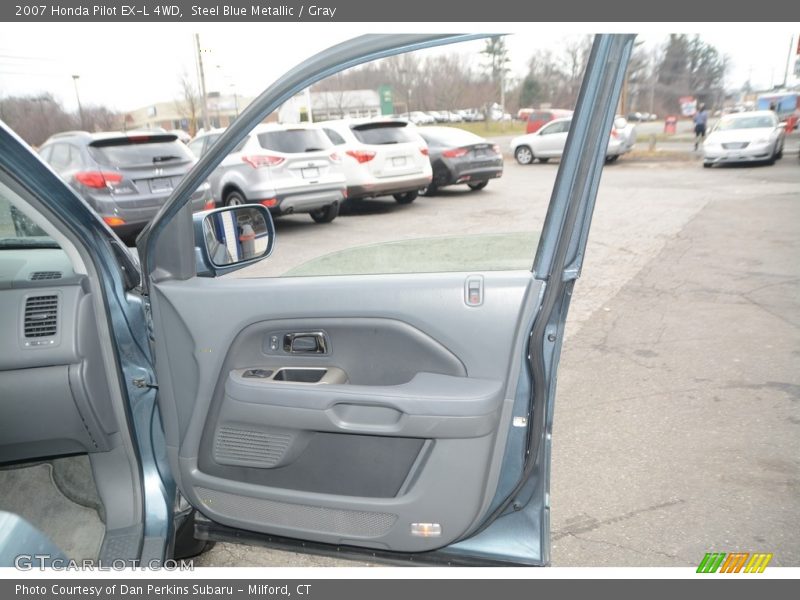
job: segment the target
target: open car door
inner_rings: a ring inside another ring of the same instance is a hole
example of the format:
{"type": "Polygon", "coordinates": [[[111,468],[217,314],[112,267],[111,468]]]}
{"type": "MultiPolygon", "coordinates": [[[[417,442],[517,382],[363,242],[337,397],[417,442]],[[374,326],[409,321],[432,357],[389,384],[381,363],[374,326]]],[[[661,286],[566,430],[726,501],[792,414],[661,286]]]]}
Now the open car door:
{"type": "Polygon", "coordinates": [[[373,59],[476,36],[370,35],[331,48],[289,72],[249,106],[188,175],[138,242],[152,318],[159,404],[171,469],[181,495],[202,514],[195,532],[207,538],[248,540],[285,545],[302,544],[306,551],[367,552],[374,558],[455,563],[547,565],[549,558],[549,482],[550,444],[557,365],[572,288],[580,270],[605,152],[633,35],[601,35],[596,38],[539,244],[532,270],[261,278],[212,277],[197,249],[188,197],[249,130],[294,94],[332,73],[373,59]]]}

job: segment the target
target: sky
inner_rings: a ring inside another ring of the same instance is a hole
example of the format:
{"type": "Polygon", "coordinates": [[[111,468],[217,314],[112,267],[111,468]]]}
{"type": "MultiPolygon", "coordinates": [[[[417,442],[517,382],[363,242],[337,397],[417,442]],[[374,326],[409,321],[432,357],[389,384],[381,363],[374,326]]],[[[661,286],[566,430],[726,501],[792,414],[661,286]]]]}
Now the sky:
{"type": "MultiPolygon", "coordinates": [[[[478,32],[486,29],[486,24],[434,24],[422,23],[388,24],[316,23],[236,23],[230,24],[162,23],[0,23],[0,97],[51,92],[70,110],[76,109],[75,83],[83,105],[103,104],[120,111],[127,111],[161,101],[171,101],[180,97],[178,80],[183,72],[196,79],[194,34],[200,34],[208,91],[235,92],[241,96],[255,96],[285,71],[316,52],[364,32],[394,33],[447,31],[478,32]]],[[[492,23],[490,32],[507,32],[513,76],[523,77],[529,57],[538,49],[557,48],[566,41],[597,31],[619,32],[636,29],[649,48],[661,44],[670,32],[698,33],[730,58],[732,67],[726,82],[729,88],[739,88],[748,78],[757,90],[782,82],[792,34],[800,34],[800,23],[748,24],[546,24],[492,23]]],[[[477,65],[483,42],[470,42],[427,51],[433,53],[458,51],[473,56],[477,65]]]]}

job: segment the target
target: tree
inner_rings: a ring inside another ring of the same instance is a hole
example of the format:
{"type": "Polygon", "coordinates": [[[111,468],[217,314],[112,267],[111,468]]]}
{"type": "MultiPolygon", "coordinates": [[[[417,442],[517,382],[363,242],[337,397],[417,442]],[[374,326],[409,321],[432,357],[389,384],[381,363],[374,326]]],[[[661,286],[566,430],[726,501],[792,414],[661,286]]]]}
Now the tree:
{"type": "Polygon", "coordinates": [[[54,133],[79,128],[79,121],[75,115],[66,112],[60,103],[49,93],[32,96],[14,96],[0,99],[0,118],[13,130],[29,144],[35,147],[40,145],[54,133]]]}
{"type": "Polygon", "coordinates": [[[521,85],[519,95],[519,105],[521,108],[532,107],[541,103],[542,101],[542,84],[534,77],[532,73],[529,73],[523,80],[521,85]]]}
{"type": "Polygon", "coordinates": [[[175,102],[176,111],[180,116],[188,121],[188,131],[189,135],[194,136],[198,129],[198,118],[201,111],[201,100],[200,95],[192,80],[185,71],[184,71],[178,79],[180,96],[175,102]]]}
{"type": "Polygon", "coordinates": [[[486,67],[489,71],[490,77],[495,89],[499,91],[499,102],[502,107],[505,102],[505,77],[509,70],[508,65],[510,61],[509,54],[503,36],[492,36],[486,40],[484,48],[481,52],[487,59],[486,67]]]}
{"type": "Polygon", "coordinates": [[[715,101],[724,87],[725,76],[729,66],[727,58],[721,55],[715,47],[702,41],[698,35],[690,37],[685,34],[671,34],[666,42],[662,58],[658,68],[657,87],[664,106],[671,112],[677,109],[679,96],[695,96],[700,101],[711,104],[715,101]]]}

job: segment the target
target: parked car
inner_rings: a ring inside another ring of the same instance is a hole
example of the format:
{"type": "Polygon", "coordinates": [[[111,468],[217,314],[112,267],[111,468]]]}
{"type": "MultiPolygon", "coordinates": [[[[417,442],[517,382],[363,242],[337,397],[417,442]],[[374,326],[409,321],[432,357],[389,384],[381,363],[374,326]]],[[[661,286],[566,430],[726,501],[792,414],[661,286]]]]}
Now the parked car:
{"type": "Polygon", "coordinates": [[[526,123],[526,133],[530,134],[536,132],[546,124],[556,119],[572,117],[573,112],[572,110],[562,109],[547,109],[545,110],[536,110],[529,114],[526,123]]]}
{"type": "Polygon", "coordinates": [[[501,177],[503,172],[503,158],[499,147],[483,138],[472,133],[453,127],[421,127],[419,133],[428,145],[429,157],[432,166],[433,178],[430,184],[421,190],[421,194],[428,196],[435,194],[439,188],[458,184],[465,184],[474,191],[484,189],[490,180],[501,177]]]}
{"type": "MultiPolygon", "coordinates": [[[[39,149],[40,155],[102,218],[123,239],[130,242],[141,231],[158,211],[183,177],[197,160],[175,134],[146,131],[91,133],[83,131],[73,131],[52,135],[39,149]]],[[[195,211],[215,206],[209,186],[205,184],[195,191],[191,201],[195,211]]]]}
{"type": "MultiPolygon", "coordinates": [[[[256,203],[266,206],[274,216],[307,212],[316,223],[327,223],[335,219],[346,196],[346,183],[342,167],[342,156],[333,147],[328,138],[314,127],[303,125],[262,124],[258,126],[222,161],[209,178],[213,195],[219,205],[227,206],[256,203]]],[[[202,133],[189,143],[189,148],[201,157],[225,131],[217,129],[202,133]]]]}
{"type": "Polygon", "coordinates": [[[722,116],[713,127],[702,146],[703,166],[708,168],[716,164],[727,163],[762,162],[771,165],[783,155],[785,135],[785,123],[780,123],[775,112],[767,110],[738,113],[722,116]]]}
{"type": "Polygon", "coordinates": [[[636,126],[621,115],[616,115],[614,123],[614,128],[622,141],[623,145],[623,153],[626,153],[632,150],[637,140],[637,131],[636,126]]]}
{"type": "Polygon", "coordinates": [[[432,174],[427,145],[420,136],[416,127],[404,119],[370,119],[326,121],[317,125],[336,149],[342,160],[341,164],[346,178],[348,201],[387,195],[392,195],[399,204],[412,203],[420,190],[430,184],[432,174]]]}
{"type": "MultiPolygon", "coordinates": [[[[556,119],[532,134],[527,134],[513,138],[510,145],[511,150],[518,163],[525,165],[531,164],[535,159],[543,163],[552,158],[560,158],[564,151],[572,117],[556,119]]],[[[612,128],[606,152],[606,162],[615,162],[625,151],[624,141],[620,137],[615,128],[612,128]]]]}

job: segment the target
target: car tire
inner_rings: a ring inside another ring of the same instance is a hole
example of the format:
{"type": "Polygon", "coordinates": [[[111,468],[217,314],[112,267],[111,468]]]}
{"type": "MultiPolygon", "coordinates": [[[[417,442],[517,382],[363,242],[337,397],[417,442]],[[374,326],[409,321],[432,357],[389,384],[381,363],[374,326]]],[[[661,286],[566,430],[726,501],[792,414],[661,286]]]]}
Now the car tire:
{"type": "Polygon", "coordinates": [[[541,157],[537,159],[539,160],[538,161],[543,164],[548,162],[549,161],[549,157],[541,157]]]}
{"type": "Polygon", "coordinates": [[[607,156],[605,160],[606,163],[609,164],[616,162],[619,158],[620,155],[610,155],[612,156],[607,156]]]}
{"type": "Polygon", "coordinates": [[[247,204],[247,201],[243,194],[237,190],[233,190],[226,195],[224,201],[224,206],[238,206],[242,205],[247,204]]]}
{"type": "Polygon", "coordinates": [[[476,183],[469,183],[467,184],[469,188],[473,191],[478,191],[484,189],[488,184],[488,180],[484,180],[476,183]]]}
{"type": "Polygon", "coordinates": [[[410,204],[416,199],[418,195],[418,191],[411,191],[407,192],[398,194],[394,194],[395,201],[399,204],[410,204]]]}
{"type": "Polygon", "coordinates": [[[420,196],[429,197],[434,196],[438,192],[438,188],[436,184],[430,183],[429,185],[420,189],[418,193],[420,196]]]}
{"type": "Polygon", "coordinates": [[[781,146],[776,153],[775,156],[776,159],[781,159],[783,156],[783,152],[784,148],[782,144],[781,146]]]}
{"type": "Polygon", "coordinates": [[[522,145],[516,148],[514,154],[515,158],[519,164],[524,165],[530,165],[533,161],[535,157],[530,147],[522,145]]]}
{"type": "Polygon", "coordinates": [[[319,224],[332,222],[339,214],[339,202],[334,202],[334,203],[320,209],[308,212],[314,222],[319,224]]]}
{"type": "Polygon", "coordinates": [[[712,164],[713,163],[707,162],[703,162],[703,168],[711,168],[712,164]]]}

